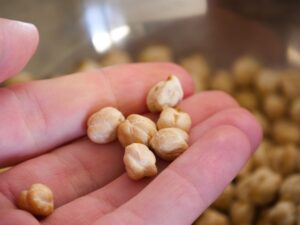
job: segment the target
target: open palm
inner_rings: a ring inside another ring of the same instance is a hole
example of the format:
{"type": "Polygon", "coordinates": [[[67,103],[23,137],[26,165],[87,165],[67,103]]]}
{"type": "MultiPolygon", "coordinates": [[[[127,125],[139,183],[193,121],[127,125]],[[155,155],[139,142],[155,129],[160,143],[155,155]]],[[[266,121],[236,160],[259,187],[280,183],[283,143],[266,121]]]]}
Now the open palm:
{"type": "MultiPolygon", "coordinates": [[[[0,88],[0,167],[15,165],[12,169],[0,175],[0,220],[2,225],[29,225],[44,224],[59,225],[63,224],[82,225],[119,225],[123,224],[138,225],[189,225],[220,194],[227,184],[231,181],[260,142],[261,130],[252,115],[242,108],[230,97],[224,93],[213,91],[193,95],[192,83],[188,74],[178,66],[167,63],[156,63],[154,64],[137,64],[121,65],[87,73],[81,73],[48,80],[36,81],[8,88],[0,88]],[[146,93],[155,83],[167,77],[171,73],[176,74],[181,81],[185,92],[185,98],[179,107],[191,115],[193,124],[190,134],[190,149],[169,165],[161,161],[157,162],[161,172],[156,178],[139,181],[131,181],[124,172],[122,160],[124,149],[117,142],[105,145],[97,145],[90,142],[85,136],[86,120],[90,114],[104,106],[113,106],[119,108],[124,114],[137,113],[147,113],[145,102],[146,93]],[[16,199],[20,192],[34,183],[44,183],[54,191],[56,209],[52,215],[41,221],[26,212],[16,208],[16,199]]],[[[0,19],[0,82],[21,70],[34,52],[38,42],[38,34],[33,26],[0,19]]]]}

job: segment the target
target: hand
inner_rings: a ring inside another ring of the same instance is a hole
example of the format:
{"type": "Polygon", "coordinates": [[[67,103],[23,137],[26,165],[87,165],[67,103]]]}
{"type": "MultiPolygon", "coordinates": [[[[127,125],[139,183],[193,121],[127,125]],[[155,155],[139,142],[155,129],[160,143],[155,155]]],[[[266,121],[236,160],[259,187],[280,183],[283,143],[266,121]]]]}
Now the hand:
{"type": "MultiPolygon", "coordinates": [[[[206,209],[238,172],[260,142],[261,136],[261,129],[252,115],[242,108],[229,96],[221,92],[215,91],[204,92],[193,95],[192,82],[189,75],[178,66],[167,63],[154,63],[152,64],[139,64],[121,65],[86,73],[80,73],[48,80],[35,81],[13,87],[0,89],[0,167],[15,165],[12,169],[0,175],[0,222],[5,225],[67,224],[78,225],[119,225],[123,224],[138,225],[189,225],[206,209]],[[157,162],[162,171],[156,178],[139,181],[130,181],[124,171],[122,160],[124,150],[117,142],[105,145],[97,145],[92,143],[85,137],[86,121],[89,115],[100,108],[108,105],[117,107],[124,113],[147,113],[145,102],[146,93],[155,83],[167,77],[171,73],[176,74],[181,80],[186,97],[179,107],[191,115],[193,123],[193,127],[190,133],[190,149],[169,165],[161,161],[157,162]],[[41,222],[25,211],[16,208],[16,198],[22,190],[27,189],[32,183],[44,183],[54,191],[56,211],[41,222]]],[[[6,20],[0,20],[0,80],[4,80],[11,75],[19,72],[30,58],[37,46],[38,36],[36,29],[32,26],[6,20]]]]}

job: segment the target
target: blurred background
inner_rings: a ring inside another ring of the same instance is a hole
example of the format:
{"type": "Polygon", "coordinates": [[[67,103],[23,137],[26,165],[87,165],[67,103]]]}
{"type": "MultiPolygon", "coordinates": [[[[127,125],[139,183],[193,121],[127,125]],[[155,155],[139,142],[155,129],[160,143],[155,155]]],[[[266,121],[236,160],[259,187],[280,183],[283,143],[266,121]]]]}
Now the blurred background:
{"type": "Polygon", "coordinates": [[[79,71],[86,71],[115,64],[133,62],[174,61],[189,71],[196,84],[197,91],[210,90],[222,90],[233,96],[244,107],[253,112],[262,125],[264,132],[264,139],[258,150],[245,167],[219,198],[194,224],[201,225],[252,225],[300,225],[300,71],[300,2],[296,0],[166,0],[139,1],[135,0],[55,0],[49,1],[29,0],[25,1],[9,0],[0,0],[0,17],[30,22],[36,25],[40,32],[40,44],[36,54],[22,73],[5,83],[9,85],[34,79],[43,79],[79,71]]]}

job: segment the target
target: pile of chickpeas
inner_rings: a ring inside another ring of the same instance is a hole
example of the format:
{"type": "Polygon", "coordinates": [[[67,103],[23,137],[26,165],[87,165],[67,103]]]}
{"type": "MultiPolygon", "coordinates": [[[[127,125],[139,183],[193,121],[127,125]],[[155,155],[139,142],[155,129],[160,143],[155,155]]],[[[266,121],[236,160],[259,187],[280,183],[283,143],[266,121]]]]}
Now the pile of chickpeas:
{"type": "MultiPolygon", "coordinates": [[[[263,127],[264,139],[256,152],[232,183],[228,185],[219,198],[195,221],[194,225],[300,225],[300,114],[300,71],[292,69],[277,70],[265,67],[252,57],[242,57],[233,62],[232,67],[227,69],[212,70],[205,59],[201,54],[196,53],[185,57],[177,62],[189,72],[195,81],[197,91],[210,90],[222,90],[233,96],[241,105],[251,111],[257,118],[263,127]]],[[[91,59],[87,59],[78,67],[76,71],[86,71],[101,67],[132,62],[132,59],[128,53],[120,50],[112,50],[98,61],[91,59]]],[[[136,61],[143,62],[166,61],[175,61],[171,50],[168,46],[156,44],[145,47],[138,56],[136,61]]]]}

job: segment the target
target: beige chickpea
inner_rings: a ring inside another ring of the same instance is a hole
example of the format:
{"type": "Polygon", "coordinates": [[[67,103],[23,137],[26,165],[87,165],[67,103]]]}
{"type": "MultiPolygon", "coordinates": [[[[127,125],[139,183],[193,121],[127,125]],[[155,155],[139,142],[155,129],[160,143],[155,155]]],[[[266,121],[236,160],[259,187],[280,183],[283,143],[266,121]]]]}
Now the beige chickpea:
{"type": "Polygon", "coordinates": [[[29,189],[21,192],[18,200],[18,204],[19,208],[26,210],[33,214],[37,216],[47,216],[51,214],[54,210],[54,205],[53,194],[51,190],[45,185],[43,184],[33,184],[29,189]]]}
{"type": "Polygon", "coordinates": [[[282,91],[287,98],[292,99],[293,99],[300,96],[300,88],[299,90],[300,84],[300,75],[299,71],[293,70],[287,70],[282,73],[281,79],[281,83],[280,83],[282,91]]]}
{"type": "Polygon", "coordinates": [[[253,58],[249,57],[245,56],[247,57],[242,57],[240,58],[234,63],[233,68],[233,73],[235,81],[238,86],[248,86],[253,83],[253,82],[257,75],[260,70],[260,66],[258,62],[253,58]]]}
{"type": "Polygon", "coordinates": [[[138,61],[143,62],[165,62],[172,61],[173,58],[172,51],[168,46],[161,44],[154,44],[146,47],[141,51],[138,57],[138,61]]]}
{"type": "Polygon", "coordinates": [[[252,111],[255,111],[257,109],[258,105],[258,101],[256,96],[254,92],[249,90],[244,90],[235,94],[235,97],[238,102],[241,106],[246,108],[252,111]]]}
{"type": "Polygon", "coordinates": [[[230,223],[228,217],[224,214],[212,209],[206,209],[208,210],[204,211],[202,215],[195,221],[194,225],[229,225],[230,223]]]}
{"type": "Polygon", "coordinates": [[[237,201],[233,203],[230,209],[230,218],[232,222],[233,225],[252,225],[253,223],[254,218],[255,214],[255,210],[254,206],[249,203],[250,202],[237,201]]]}
{"type": "Polygon", "coordinates": [[[274,172],[267,168],[261,167],[254,172],[250,175],[239,181],[237,185],[236,192],[239,199],[246,202],[250,202],[256,205],[265,205],[271,202],[276,196],[279,190],[282,180],[280,175],[274,172]]]}
{"type": "Polygon", "coordinates": [[[146,102],[147,102],[148,109],[152,112],[158,112],[163,110],[163,108],[169,106],[169,107],[173,107],[177,105],[183,98],[184,93],[181,84],[179,80],[176,76],[172,75],[171,75],[166,80],[158,82],[157,84],[152,87],[148,93],[146,102]]]}
{"type": "Polygon", "coordinates": [[[261,70],[256,78],[255,83],[256,88],[260,94],[267,95],[274,93],[278,90],[280,82],[280,77],[278,72],[270,69],[264,69],[262,70],[261,70]]]}
{"type": "Polygon", "coordinates": [[[100,63],[102,65],[105,67],[108,66],[117,65],[119,64],[130,63],[132,60],[127,52],[123,51],[120,49],[114,49],[110,51],[101,58],[100,63]]]}
{"type": "Polygon", "coordinates": [[[86,59],[81,62],[76,70],[76,72],[84,72],[93,71],[98,69],[102,66],[94,60],[92,59],[86,59]]]}
{"type": "Polygon", "coordinates": [[[132,114],[128,116],[126,120],[121,123],[118,128],[118,138],[120,142],[124,147],[133,143],[140,143],[144,144],[148,146],[150,140],[156,132],[157,131],[155,123],[150,119],[144,116],[143,116],[136,114],[132,114]]]}
{"type": "Polygon", "coordinates": [[[225,189],[222,194],[218,197],[212,205],[215,208],[219,210],[226,211],[229,209],[230,209],[231,205],[233,202],[234,198],[235,186],[233,184],[229,184],[225,189]]]}
{"type": "Polygon", "coordinates": [[[180,129],[176,128],[164,128],[160,130],[152,137],[152,138],[150,142],[151,147],[159,157],[165,160],[170,161],[174,160],[177,157],[185,151],[188,147],[188,134],[184,131],[180,129]]]}
{"type": "Polygon", "coordinates": [[[300,204],[300,173],[291,175],[285,179],[281,187],[280,191],[280,195],[281,199],[295,202],[296,204],[300,204]]]}
{"type": "Polygon", "coordinates": [[[237,176],[237,180],[240,180],[246,177],[251,173],[252,173],[252,172],[254,168],[253,160],[251,157],[240,171],[238,175],[237,176]]]}
{"type": "Polygon", "coordinates": [[[298,152],[294,145],[288,144],[290,145],[279,146],[273,147],[273,148],[268,156],[269,158],[269,164],[272,169],[283,176],[287,176],[288,175],[295,172],[297,168],[298,158],[297,160],[298,152]]]}
{"type": "Polygon", "coordinates": [[[178,109],[176,109],[169,107],[165,107],[161,113],[157,122],[157,125],[158,129],[168,128],[173,127],[181,129],[187,132],[190,130],[191,126],[192,123],[191,118],[188,113],[186,113],[178,109]]]}
{"type": "Polygon", "coordinates": [[[234,83],[232,75],[227,71],[225,70],[220,70],[215,73],[215,74],[211,79],[211,89],[218,90],[220,90],[226,92],[230,94],[233,93],[234,89],[234,83]]]}
{"type": "Polygon", "coordinates": [[[271,152],[272,146],[270,142],[266,140],[263,140],[254,154],[252,158],[253,162],[253,164],[254,168],[265,167],[269,167],[270,163],[269,154],[270,156],[271,152]]]}
{"type": "Polygon", "coordinates": [[[34,79],[33,75],[27,72],[22,72],[10,78],[4,82],[5,87],[6,86],[9,86],[23,83],[28,82],[34,79]]]}
{"type": "Polygon", "coordinates": [[[87,134],[90,140],[96,143],[108,143],[115,140],[117,136],[117,129],[121,122],[125,120],[124,116],[123,115],[120,111],[115,108],[111,107],[105,107],[100,110],[92,115],[88,120],[87,124],[88,126],[87,130],[87,134]]]}
{"type": "Polygon", "coordinates": [[[291,121],[283,119],[284,120],[279,120],[274,122],[272,130],[272,136],[276,142],[283,144],[288,143],[299,143],[300,139],[300,128],[298,125],[291,121]]]}
{"type": "Polygon", "coordinates": [[[272,225],[295,225],[296,221],[296,207],[292,202],[286,201],[281,201],[277,203],[276,204],[276,205],[271,208],[268,212],[269,221],[270,221],[272,225]]]}
{"type": "Polygon", "coordinates": [[[263,107],[264,111],[268,117],[268,118],[273,119],[277,119],[283,117],[286,112],[287,107],[287,103],[284,97],[279,95],[273,94],[265,97],[263,104],[263,107]]]}
{"type": "Polygon", "coordinates": [[[146,177],[151,177],[157,175],[156,159],[154,154],[153,153],[146,145],[137,143],[134,143],[127,146],[126,146],[125,150],[125,154],[123,159],[127,173],[130,178],[134,180],[138,180],[143,178],[146,177]]]}
{"type": "Polygon", "coordinates": [[[270,128],[270,124],[266,116],[258,111],[254,111],[253,113],[257,120],[260,124],[262,126],[263,132],[265,135],[269,134],[270,128]]]}
{"type": "Polygon", "coordinates": [[[192,78],[194,82],[196,91],[202,91],[208,89],[209,83],[210,68],[205,58],[200,54],[195,53],[185,57],[184,58],[180,60],[180,65],[187,70],[190,75],[191,73],[192,78]]]}
{"type": "Polygon", "coordinates": [[[294,100],[292,103],[290,110],[290,115],[293,120],[294,121],[300,123],[300,97],[299,97],[295,99],[294,100]]]}

